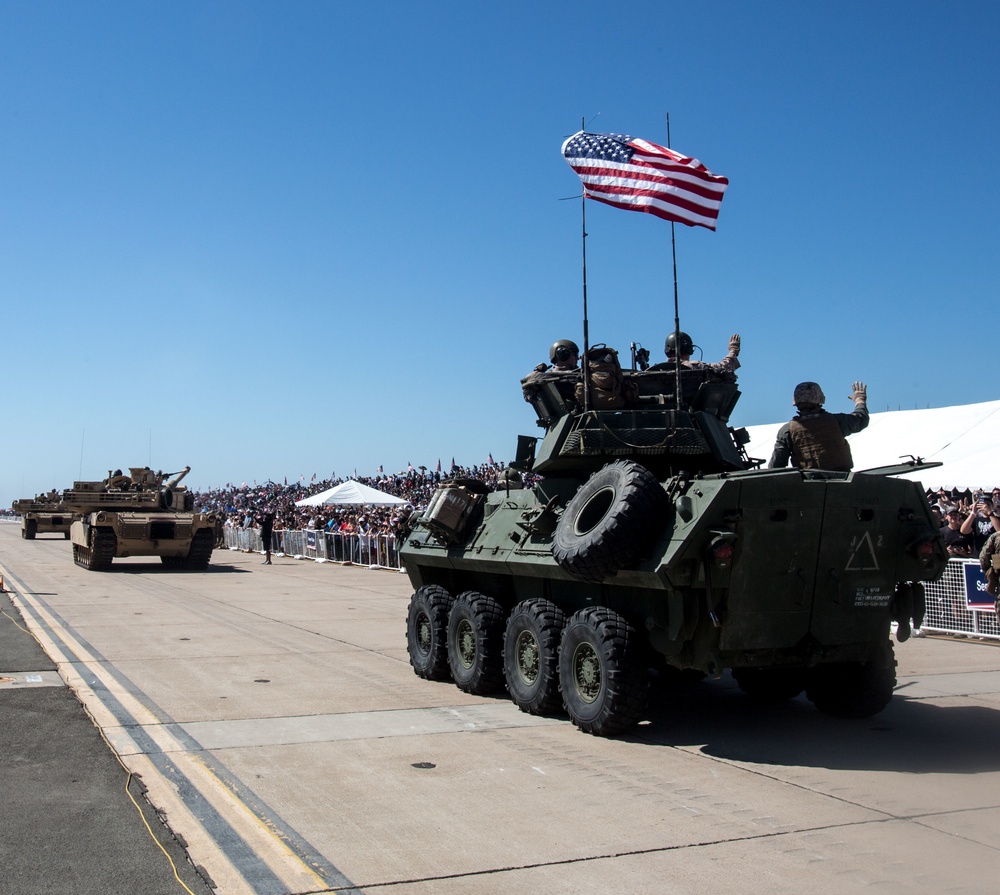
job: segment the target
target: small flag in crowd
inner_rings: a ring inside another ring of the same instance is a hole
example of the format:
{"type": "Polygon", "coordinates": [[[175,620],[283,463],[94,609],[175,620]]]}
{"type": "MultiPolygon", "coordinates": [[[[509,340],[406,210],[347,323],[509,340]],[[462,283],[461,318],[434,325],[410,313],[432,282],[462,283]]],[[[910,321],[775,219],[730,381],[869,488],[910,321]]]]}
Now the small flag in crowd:
{"type": "Polygon", "coordinates": [[[488,461],[490,465],[495,465],[495,462],[492,456],[491,451],[488,456],[488,461]]]}
{"type": "Polygon", "coordinates": [[[715,230],[723,195],[729,183],[727,177],[714,175],[699,161],[653,143],[623,134],[590,134],[582,131],[565,140],[561,152],[583,183],[585,197],[624,209],[650,213],[667,220],[715,230]]]}
{"type": "Polygon", "coordinates": [[[437,462],[437,465],[436,470],[439,474],[441,471],[441,462],[440,457],[437,462]]]}
{"type": "Polygon", "coordinates": [[[383,465],[380,464],[378,468],[378,474],[383,474],[383,465]]]}
{"type": "Polygon", "coordinates": [[[415,471],[415,470],[411,463],[408,460],[407,472],[411,472],[415,471]]]}
{"type": "Polygon", "coordinates": [[[451,464],[451,471],[453,472],[457,469],[454,457],[452,457],[451,464]]]}

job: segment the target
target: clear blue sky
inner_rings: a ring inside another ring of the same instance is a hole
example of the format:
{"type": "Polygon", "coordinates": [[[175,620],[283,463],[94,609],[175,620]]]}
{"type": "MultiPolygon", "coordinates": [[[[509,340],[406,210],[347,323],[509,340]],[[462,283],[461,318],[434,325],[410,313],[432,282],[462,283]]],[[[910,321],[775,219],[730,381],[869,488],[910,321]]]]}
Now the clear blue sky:
{"type": "MultiPolygon", "coordinates": [[[[191,486],[387,471],[513,457],[517,434],[539,433],[518,384],[558,337],[582,338],[580,202],[578,180],[560,155],[560,144],[586,120],[590,131],[623,132],[665,144],[665,113],[670,113],[672,146],[731,179],[716,231],[676,227],[682,328],[716,361],[734,331],[743,333],[742,399],[732,423],[748,426],[787,419],[796,381],[820,380],[832,409],[845,410],[852,379],[866,380],[873,412],[997,399],[992,373],[998,240],[1000,4],[993,2],[729,2],[608,7],[608,3],[468,2],[34,2],[0,2],[0,230],[0,279],[5,367],[0,503],[135,464],[172,471],[191,464],[191,486]]],[[[588,287],[591,343],[644,344],[658,361],[674,316],[669,223],[588,202],[588,287]]]]}

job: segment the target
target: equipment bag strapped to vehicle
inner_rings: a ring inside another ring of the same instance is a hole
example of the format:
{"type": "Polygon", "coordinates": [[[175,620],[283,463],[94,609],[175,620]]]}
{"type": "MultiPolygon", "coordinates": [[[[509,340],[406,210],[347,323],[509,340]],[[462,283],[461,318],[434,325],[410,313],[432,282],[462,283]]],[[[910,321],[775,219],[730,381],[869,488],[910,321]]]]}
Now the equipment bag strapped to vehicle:
{"type": "MultiPolygon", "coordinates": [[[[585,366],[589,377],[590,391],[590,408],[601,410],[616,410],[631,406],[635,403],[639,390],[634,382],[625,379],[618,357],[618,352],[602,343],[591,347],[586,355],[585,366]]],[[[584,385],[581,381],[576,387],[576,401],[582,406],[584,402],[584,385]]]]}

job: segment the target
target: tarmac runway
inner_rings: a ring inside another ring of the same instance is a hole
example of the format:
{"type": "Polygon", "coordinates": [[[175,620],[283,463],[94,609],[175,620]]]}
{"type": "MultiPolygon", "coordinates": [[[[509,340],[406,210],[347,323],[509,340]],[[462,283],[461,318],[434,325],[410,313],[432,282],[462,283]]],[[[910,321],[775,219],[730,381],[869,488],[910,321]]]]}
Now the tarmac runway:
{"type": "Polygon", "coordinates": [[[803,698],[760,707],[740,693],[729,677],[657,692],[647,719],[627,736],[608,740],[582,734],[565,719],[523,715],[507,699],[474,697],[413,675],[406,656],[405,619],[410,590],[405,574],[279,558],[264,567],[260,556],[219,550],[205,572],[180,572],[146,560],[116,560],[110,573],[87,572],[72,563],[69,542],[54,536],[24,542],[15,524],[0,526],[0,734],[0,895],[166,893],[262,895],[350,892],[396,895],[643,893],[994,893],[1000,876],[1000,646],[986,642],[923,638],[896,645],[899,683],[892,705],[874,719],[845,721],[825,717],[803,698]]]}

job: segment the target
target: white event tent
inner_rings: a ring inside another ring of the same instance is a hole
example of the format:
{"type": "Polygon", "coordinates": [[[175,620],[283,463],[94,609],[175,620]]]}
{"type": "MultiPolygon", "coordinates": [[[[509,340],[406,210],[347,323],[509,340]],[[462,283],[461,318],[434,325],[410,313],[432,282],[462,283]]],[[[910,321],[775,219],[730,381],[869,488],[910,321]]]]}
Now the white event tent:
{"type": "Polygon", "coordinates": [[[407,501],[363,484],[353,480],[348,480],[336,486],[296,502],[296,506],[315,506],[336,504],[345,505],[365,505],[374,506],[397,505],[406,505],[407,501]]]}
{"type": "MultiPolygon", "coordinates": [[[[868,428],[848,437],[856,470],[895,465],[913,456],[943,463],[940,467],[904,474],[903,477],[919,481],[927,488],[991,489],[1000,485],[1000,400],[982,403],[929,409],[872,413],[868,428]]],[[[749,457],[763,459],[766,464],[771,454],[778,431],[783,422],[746,427],[751,439],[746,448],[749,457]]],[[[828,403],[827,409],[833,412],[836,408],[828,403]]],[[[789,419],[794,415],[794,408],[790,408],[789,419]]]]}

